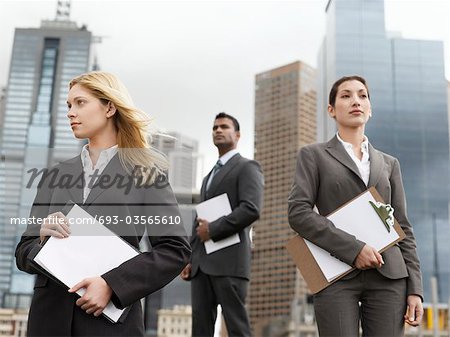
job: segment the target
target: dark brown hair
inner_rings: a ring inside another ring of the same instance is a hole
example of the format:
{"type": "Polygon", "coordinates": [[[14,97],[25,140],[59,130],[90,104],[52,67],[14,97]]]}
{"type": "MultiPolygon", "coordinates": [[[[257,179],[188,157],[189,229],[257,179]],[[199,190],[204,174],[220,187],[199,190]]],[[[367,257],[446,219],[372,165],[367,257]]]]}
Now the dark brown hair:
{"type": "Polygon", "coordinates": [[[368,98],[370,99],[369,89],[366,81],[363,77],[356,75],[352,75],[350,76],[346,76],[342,77],[335,82],[332,87],[329,94],[329,104],[334,107],[339,86],[343,83],[347,81],[355,80],[361,82],[365,87],[367,91],[368,98]]]}

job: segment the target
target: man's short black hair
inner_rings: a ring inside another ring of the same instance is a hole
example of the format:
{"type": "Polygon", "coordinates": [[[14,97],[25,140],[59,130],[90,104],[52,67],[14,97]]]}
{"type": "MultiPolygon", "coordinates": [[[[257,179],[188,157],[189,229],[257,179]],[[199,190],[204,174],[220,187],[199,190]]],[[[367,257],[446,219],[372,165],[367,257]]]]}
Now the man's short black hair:
{"type": "Polygon", "coordinates": [[[240,128],[239,123],[236,118],[224,112],[220,112],[220,113],[216,115],[215,120],[222,118],[227,118],[231,120],[233,122],[235,131],[240,131],[240,128]]]}

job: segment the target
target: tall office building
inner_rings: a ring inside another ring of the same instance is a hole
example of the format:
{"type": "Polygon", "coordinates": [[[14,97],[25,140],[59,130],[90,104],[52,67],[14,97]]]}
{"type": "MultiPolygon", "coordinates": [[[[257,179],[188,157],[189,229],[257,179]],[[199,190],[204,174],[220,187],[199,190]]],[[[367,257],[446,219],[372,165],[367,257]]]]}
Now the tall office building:
{"type": "MultiPolygon", "coordinates": [[[[448,98],[447,103],[448,110],[449,126],[449,138],[450,136],[450,81],[448,81],[447,84],[447,100],[448,98]]],[[[450,204],[450,201],[449,202],[450,204]]]]}
{"type": "Polygon", "coordinates": [[[152,145],[168,157],[170,166],[169,175],[169,180],[174,191],[179,194],[191,194],[196,185],[198,160],[198,141],[182,134],[178,132],[168,132],[163,135],[154,135],[152,145]]]}
{"type": "Polygon", "coordinates": [[[404,186],[407,198],[409,219],[414,228],[423,275],[426,301],[430,301],[430,277],[434,274],[438,276],[440,301],[447,302],[449,298],[450,270],[449,179],[449,142],[447,88],[444,72],[443,42],[406,39],[388,34],[385,29],[383,0],[330,0],[326,7],[327,20],[326,37],[319,53],[318,122],[318,140],[323,141],[335,134],[334,121],[326,116],[327,95],[332,83],[341,76],[358,73],[368,80],[371,97],[373,116],[365,130],[370,142],[377,148],[398,158],[402,168],[404,186]]]}
{"type": "MultiPolygon", "coordinates": [[[[197,169],[199,156],[198,151],[198,141],[178,132],[170,131],[163,134],[153,136],[152,145],[157,149],[166,155],[169,161],[169,181],[179,204],[180,211],[186,231],[190,236],[195,216],[195,212],[194,205],[199,202],[199,192],[195,190],[196,186],[197,169]]],[[[177,277],[165,287],[158,291],[148,296],[145,301],[145,315],[146,335],[152,337],[156,337],[158,333],[161,334],[163,329],[167,329],[166,321],[161,327],[158,323],[158,314],[163,308],[165,313],[175,306],[191,306],[191,294],[190,283],[183,280],[179,277],[177,277]]],[[[181,327],[177,327],[174,332],[170,333],[170,329],[165,332],[167,336],[178,336],[176,331],[181,327]]],[[[184,329],[181,329],[178,335],[183,336],[184,329]]]]}
{"type": "Polygon", "coordinates": [[[17,270],[14,263],[14,250],[18,238],[25,228],[25,224],[13,223],[10,219],[27,216],[35,193],[36,181],[31,181],[28,170],[34,168],[40,169],[77,155],[81,147],[81,143],[73,137],[72,132],[68,124],[66,100],[69,80],[81,73],[88,71],[91,40],[91,33],[84,27],[78,27],[76,23],[69,20],[68,9],[68,1],[58,1],[58,12],[55,20],[44,20],[39,28],[16,28],[15,33],[9,74],[5,97],[4,112],[0,132],[0,149],[1,153],[0,174],[0,306],[15,306],[17,302],[14,298],[15,293],[31,293],[33,278],[17,270]]]}
{"type": "MultiPolygon", "coordinates": [[[[2,125],[3,121],[2,123],[4,112],[4,106],[6,95],[6,87],[0,87],[0,125],[2,125]]],[[[1,133],[0,136],[1,138],[1,133]]]]}
{"type": "Polygon", "coordinates": [[[289,226],[287,216],[287,200],[291,187],[296,165],[296,159],[299,148],[316,140],[316,70],[302,62],[295,62],[290,64],[258,74],[255,80],[255,159],[261,163],[265,178],[264,206],[259,221],[255,224],[254,229],[250,287],[248,301],[254,336],[276,336],[270,327],[273,319],[290,320],[294,299],[304,300],[306,293],[305,283],[300,279],[297,270],[285,247],[287,240],[294,234],[289,226]]]}

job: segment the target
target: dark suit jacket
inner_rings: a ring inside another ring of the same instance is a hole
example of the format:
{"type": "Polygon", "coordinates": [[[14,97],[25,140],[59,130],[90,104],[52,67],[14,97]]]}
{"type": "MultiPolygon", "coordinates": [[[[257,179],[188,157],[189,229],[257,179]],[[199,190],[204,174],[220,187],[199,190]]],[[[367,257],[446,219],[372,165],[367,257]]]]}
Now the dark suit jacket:
{"type": "Polygon", "coordinates": [[[259,218],[263,197],[263,188],[264,184],[261,168],[258,162],[244,158],[240,154],[236,154],[217,172],[212,181],[207,192],[206,185],[211,172],[204,178],[201,190],[201,202],[227,192],[233,212],[209,224],[209,233],[212,240],[217,241],[236,233],[240,235],[240,243],[223,249],[207,255],[204,246],[196,234],[196,226],[193,226],[191,241],[193,251],[192,258],[192,268],[191,275],[195,276],[199,267],[207,274],[218,276],[235,276],[249,279],[250,273],[251,245],[249,235],[250,225],[259,218]]]}
{"type": "Polygon", "coordinates": [[[36,224],[28,226],[16,249],[16,262],[19,269],[32,274],[38,274],[29,316],[28,336],[66,336],[75,335],[98,336],[142,336],[144,332],[140,299],[161,288],[177,276],[189,260],[190,248],[182,224],[151,225],[141,219],[137,221],[133,216],[173,216],[179,216],[178,205],[171,189],[167,183],[149,187],[136,187],[131,178],[122,167],[116,154],[111,160],[92,189],[85,203],[82,198],[83,184],[82,164],[79,156],[55,166],[42,179],[29,217],[44,218],[50,214],[61,210],[70,199],[78,204],[93,216],[117,216],[117,223],[104,224],[137,249],[146,229],[153,250],[141,254],[107,273],[102,276],[113,290],[113,302],[120,307],[132,307],[123,323],[112,324],[104,316],[96,317],[87,314],[74,304],[78,295],[69,294],[66,289],[39,272],[30,261],[29,256],[38,247],[40,226],[36,224]],[[100,185],[100,180],[109,178],[109,184],[100,185]]]}
{"type": "MultiPolygon", "coordinates": [[[[289,198],[289,222],[291,227],[303,237],[326,250],[339,259],[351,266],[365,243],[358,240],[353,236],[337,228],[325,216],[367,189],[355,164],[335,135],[328,143],[313,144],[304,147],[299,151],[295,178],[289,198]],[[320,214],[315,213],[312,208],[316,205],[320,214]]],[[[387,278],[396,279],[408,277],[408,294],[415,294],[423,296],[420,266],[412,227],[407,218],[406,211],[406,203],[399,163],[397,159],[375,149],[369,143],[370,168],[370,176],[368,186],[374,186],[378,191],[386,203],[390,203],[394,209],[394,214],[406,235],[406,238],[382,254],[385,264],[377,270],[387,278]]],[[[359,271],[358,270],[349,274],[346,278],[354,277],[359,271]]]]}

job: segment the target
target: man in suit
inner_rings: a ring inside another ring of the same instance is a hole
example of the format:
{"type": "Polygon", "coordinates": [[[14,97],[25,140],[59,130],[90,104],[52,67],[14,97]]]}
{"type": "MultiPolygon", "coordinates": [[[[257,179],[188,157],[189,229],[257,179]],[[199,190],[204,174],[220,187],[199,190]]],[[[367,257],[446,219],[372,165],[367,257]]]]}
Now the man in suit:
{"type": "Polygon", "coordinates": [[[225,113],[219,113],[215,118],[212,135],[214,144],[217,148],[219,153],[219,159],[216,165],[204,179],[201,190],[201,202],[225,193],[228,195],[232,210],[230,214],[210,223],[206,219],[197,218],[196,224],[193,228],[191,243],[193,252],[191,262],[182,273],[181,277],[186,280],[191,279],[193,317],[192,330],[192,337],[212,337],[214,333],[214,323],[217,315],[216,308],[220,303],[229,337],[250,337],[251,333],[249,321],[245,306],[245,302],[250,274],[251,244],[249,235],[251,224],[259,218],[263,196],[263,177],[260,165],[256,161],[247,159],[241,156],[236,149],[240,137],[239,124],[235,118],[225,113]],[[210,239],[215,242],[237,233],[240,239],[239,243],[208,254],[206,253],[204,242],[210,239]]]}

